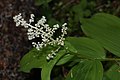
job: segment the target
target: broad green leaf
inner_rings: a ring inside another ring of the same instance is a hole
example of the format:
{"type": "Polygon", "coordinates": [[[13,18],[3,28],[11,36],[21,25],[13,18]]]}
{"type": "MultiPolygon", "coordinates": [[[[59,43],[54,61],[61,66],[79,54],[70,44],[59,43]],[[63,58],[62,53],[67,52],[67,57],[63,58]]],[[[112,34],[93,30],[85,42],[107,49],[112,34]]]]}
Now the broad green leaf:
{"type": "Polygon", "coordinates": [[[67,50],[71,52],[76,53],[78,51],[67,41],[65,41],[65,45],[64,46],[67,50]]]}
{"type": "Polygon", "coordinates": [[[42,76],[41,74],[42,80],[50,80],[51,71],[54,66],[58,61],[65,53],[65,50],[62,50],[58,52],[56,56],[55,58],[54,56],[54,59],[49,61],[48,63],[45,63],[42,69],[42,74],[41,72],[42,76]]]}
{"type": "Polygon", "coordinates": [[[22,59],[20,62],[20,71],[27,72],[31,72],[29,71],[33,68],[42,68],[43,64],[47,63],[46,58],[43,54],[42,56],[42,53],[34,48],[35,49],[33,49],[26,54],[22,59]]]}
{"type": "Polygon", "coordinates": [[[99,42],[100,42],[101,45],[106,49],[116,55],[120,57],[120,19],[118,17],[108,14],[103,13],[99,13],[95,15],[90,19],[82,21],[82,29],[87,36],[91,37],[99,42]]]}
{"type": "MultiPolygon", "coordinates": [[[[105,58],[105,51],[104,50],[98,42],[92,39],[83,37],[78,38],[76,37],[70,37],[66,39],[77,51],[77,53],[73,53],[81,57],[86,58],[91,58],[96,59],[97,58],[101,59],[105,58]]],[[[69,47],[68,48],[69,50],[69,47]]]]}
{"type": "Polygon", "coordinates": [[[66,80],[102,80],[103,74],[103,68],[101,62],[96,60],[92,61],[88,60],[84,60],[82,61],[78,64],[72,68],[67,77],[66,80]]]}
{"type": "Polygon", "coordinates": [[[39,6],[43,4],[51,2],[53,0],[35,0],[35,5],[38,5],[39,6]]]}
{"type": "Polygon", "coordinates": [[[73,55],[67,54],[61,58],[57,63],[56,65],[62,65],[66,63],[75,56],[73,55]]]}
{"type": "Polygon", "coordinates": [[[116,65],[114,65],[106,72],[106,76],[110,79],[108,80],[120,80],[120,66],[119,66],[115,64],[116,65]]]}

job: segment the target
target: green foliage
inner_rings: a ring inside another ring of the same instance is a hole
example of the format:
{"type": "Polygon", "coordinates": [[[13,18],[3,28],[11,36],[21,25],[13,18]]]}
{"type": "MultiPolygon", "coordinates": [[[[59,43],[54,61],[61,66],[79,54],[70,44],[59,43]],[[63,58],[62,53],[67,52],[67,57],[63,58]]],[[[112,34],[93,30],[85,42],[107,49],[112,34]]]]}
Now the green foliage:
{"type": "Polygon", "coordinates": [[[69,50],[68,51],[75,53],[77,53],[77,50],[69,43],[71,42],[65,41],[65,48],[69,50]]]}
{"type": "Polygon", "coordinates": [[[62,65],[68,62],[69,60],[70,62],[70,58],[71,59],[75,56],[68,54],[67,54],[61,58],[57,63],[56,65],[62,65]]]}
{"type": "Polygon", "coordinates": [[[103,72],[103,68],[101,62],[96,60],[94,61],[86,60],[82,60],[78,63],[80,64],[78,64],[72,68],[67,77],[66,80],[102,80],[103,72]]]}
{"type": "Polygon", "coordinates": [[[84,16],[84,12],[85,14],[84,10],[86,9],[87,5],[87,0],[81,0],[81,2],[77,5],[75,5],[72,9],[76,14],[76,16],[75,17],[79,19],[83,18],[84,16]]]}
{"type": "MultiPolygon", "coordinates": [[[[41,6],[42,6],[42,10],[41,14],[45,14],[49,20],[48,21],[49,24],[52,25],[56,23],[62,24],[61,20],[62,22],[67,21],[67,19],[65,19],[66,15],[68,17],[68,34],[65,41],[65,45],[64,46],[60,46],[61,48],[60,49],[56,54],[57,54],[54,58],[49,61],[46,60],[46,56],[50,53],[51,53],[51,50],[55,50],[57,46],[53,46],[55,47],[48,46],[42,50],[38,51],[34,48],[29,51],[22,59],[20,63],[20,71],[27,72],[31,72],[29,71],[33,68],[40,68],[42,69],[41,74],[42,80],[58,80],[62,79],[69,80],[120,80],[119,75],[120,77],[120,66],[115,64],[115,62],[120,61],[120,19],[117,17],[113,15],[104,13],[97,13],[99,12],[94,10],[97,8],[93,8],[97,5],[96,4],[95,0],[80,0],[80,2],[79,3],[72,6],[69,6],[60,0],[61,4],[60,6],[62,6],[60,9],[56,7],[57,1],[50,6],[51,5],[47,4],[53,0],[36,0],[36,5],[41,6]],[[57,77],[52,76],[52,72],[56,66],[62,68],[62,71],[60,68],[60,71],[58,75],[55,73],[57,77]],[[60,10],[61,12],[63,8],[64,12],[60,14],[60,10]],[[111,68],[108,64],[112,65],[112,67],[111,68]],[[54,10],[54,9],[58,9],[59,10],[54,10]],[[109,62],[104,62],[104,61],[108,61],[109,62]],[[113,61],[112,63],[109,61],[113,61]],[[107,68],[110,67],[110,69],[107,68]]],[[[61,33],[57,33],[55,34],[59,34],[61,33]]]]}
{"type": "Polygon", "coordinates": [[[52,60],[47,63],[43,65],[42,71],[42,75],[40,76],[42,76],[42,80],[50,80],[51,71],[54,66],[57,62],[65,53],[65,52],[66,51],[63,50],[59,51],[57,55],[54,59],[55,60],[52,60]]]}
{"type": "MultiPolygon", "coordinates": [[[[67,38],[67,41],[78,51],[75,53],[73,53],[80,57],[85,58],[86,58],[97,59],[95,58],[104,59],[105,57],[105,51],[104,50],[98,42],[93,39],[91,39],[83,37],[78,38],[74,37],[69,37],[71,38],[67,38]]],[[[68,48],[69,50],[69,47],[68,48]]]]}
{"type": "Polygon", "coordinates": [[[120,57],[120,51],[119,53],[120,49],[119,51],[120,47],[120,19],[112,15],[103,13],[99,13],[95,15],[90,19],[84,20],[82,23],[82,29],[87,36],[91,37],[99,42],[100,42],[101,45],[106,49],[116,55],[120,57]]]}
{"type": "Polygon", "coordinates": [[[34,48],[25,55],[24,56],[21,61],[20,64],[21,68],[20,66],[20,71],[29,72],[31,72],[29,71],[33,68],[42,68],[43,64],[47,63],[46,59],[45,58],[45,54],[43,54],[39,51],[38,51],[34,48]]]}
{"type": "Polygon", "coordinates": [[[110,79],[108,80],[119,80],[120,78],[120,66],[115,64],[104,74],[110,79]]]}

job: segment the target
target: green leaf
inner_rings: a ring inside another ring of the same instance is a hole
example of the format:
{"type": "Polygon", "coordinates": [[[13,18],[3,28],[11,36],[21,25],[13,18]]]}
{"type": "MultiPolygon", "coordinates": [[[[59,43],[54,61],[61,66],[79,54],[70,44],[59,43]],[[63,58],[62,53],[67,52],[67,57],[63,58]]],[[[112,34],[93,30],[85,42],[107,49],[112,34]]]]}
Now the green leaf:
{"type": "MultiPolygon", "coordinates": [[[[81,57],[86,58],[90,58],[94,59],[98,58],[102,59],[105,58],[105,51],[104,50],[98,42],[92,39],[87,38],[83,37],[78,38],[76,37],[70,37],[66,39],[77,51],[78,52],[73,54],[76,54],[81,57]]],[[[69,50],[69,47],[68,48],[69,50]]]]}
{"type": "Polygon", "coordinates": [[[59,51],[54,59],[49,61],[48,63],[45,63],[42,69],[42,77],[41,75],[42,79],[43,80],[50,80],[50,77],[51,71],[54,66],[58,61],[65,53],[67,51],[63,50],[60,50],[62,51],[59,51]]]}
{"type": "Polygon", "coordinates": [[[42,56],[42,53],[34,48],[25,55],[24,56],[20,62],[20,71],[27,72],[31,72],[29,71],[33,68],[42,68],[43,64],[47,63],[46,58],[43,54],[42,56]]]}
{"type": "Polygon", "coordinates": [[[69,51],[75,53],[77,53],[77,50],[67,41],[65,41],[65,43],[64,47],[69,51]]]}
{"type": "Polygon", "coordinates": [[[56,65],[62,65],[66,63],[75,56],[73,55],[67,54],[61,58],[57,63],[56,65]]]}
{"type": "Polygon", "coordinates": [[[85,9],[87,6],[87,0],[81,0],[79,4],[74,6],[72,9],[74,13],[75,12],[76,13],[75,17],[81,19],[79,18],[83,18],[85,9]]]}
{"type": "Polygon", "coordinates": [[[51,2],[53,0],[35,0],[35,5],[39,6],[43,4],[51,2]]]}
{"type": "Polygon", "coordinates": [[[108,80],[120,80],[120,66],[119,66],[115,64],[116,65],[114,65],[106,72],[106,76],[110,79],[108,80]]]}
{"type": "Polygon", "coordinates": [[[95,60],[93,61],[88,60],[84,60],[82,61],[77,65],[72,68],[67,77],[66,80],[102,80],[103,74],[103,67],[100,61],[95,60]]]}
{"type": "Polygon", "coordinates": [[[101,45],[106,49],[116,55],[120,57],[120,19],[118,17],[108,14],[103,13],[99,13],[95,15],[90,19],[86,20],[85,19],[82,23],[82,29],[87,36],[91,37],[99,42],[100,42],[101,45]]]}

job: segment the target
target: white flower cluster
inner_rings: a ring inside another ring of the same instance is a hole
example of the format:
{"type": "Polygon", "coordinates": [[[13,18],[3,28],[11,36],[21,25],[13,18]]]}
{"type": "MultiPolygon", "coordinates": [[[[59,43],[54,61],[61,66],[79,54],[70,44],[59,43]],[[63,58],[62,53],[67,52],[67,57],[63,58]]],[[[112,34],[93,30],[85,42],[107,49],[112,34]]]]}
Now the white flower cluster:
{"type": "MultiPolygon", "coordinates": [[[[34,22],[34,16],[35,18],[34,14],[31,14],[30,17],[28,24],[23,18],[20,12],[19,14],[13,17],[14,21],[15,23],[16,21],[16,26],[21,26],[19,25],[23,26],[28,29],[27,36],[28,34],[28,39],[31,40],[37,37],[40,37],[41,35],[42,41],[43,42],[32,42],[33,47],[36,47],[37,50],[43,49],[42,48],[47,46],[48,45],[58,45],[63,46],[64,44],[65,37],[64,39],[65,34],[67,34],[66,29],[67,31],[67,26],[66,28],[67,23],[65,23],[62,25],[62,29],[61,30],[62,34],[55,39],[54,40],[53,35],[58,28],[59,28],[61,27],[57,24],[52,26],[54,27],[53,28],[49,27],[48,23],[47,25],[46,22],[47,21],[45,17],[46,16],[42,16],[42,17],[34,26],[30,24],[33,22],[34,22]]],[[[45,58],[48,60],[52,58],[57,54],[55,53],[58,49],[56,51],[52,51],[51,50],[52,54],[47,54],[49,55],[45,58]]]]}

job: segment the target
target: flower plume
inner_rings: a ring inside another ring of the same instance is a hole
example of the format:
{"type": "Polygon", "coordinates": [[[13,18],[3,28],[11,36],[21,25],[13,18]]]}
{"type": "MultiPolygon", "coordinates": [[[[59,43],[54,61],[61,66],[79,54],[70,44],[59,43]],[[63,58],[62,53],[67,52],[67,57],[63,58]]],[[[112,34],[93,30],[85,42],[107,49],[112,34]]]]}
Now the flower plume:
{"type": "MultiPolygon", "coordinates": [[[[61,34],[61,35],[54,39],[53,36],[55,32],[58,28],[59,28],[61,27],[57,24],[53,25],[52,29],[49,25],[49,24],[46,23],[47,20],[46,20],[45,16],[41,16],[43,17],[34,25],[30,24],[34,22],[34,19],[35,15],[33,14],[30,15],[30,18],[28,22],[24,20],[24,19],[21,14],[20,12],[19,14],[13,17],[14,21],[15,23],[16,21],[16,26],[25,26],[23,27],[28,29],[27,30],[28,39],[31,40],[37,37],[41,37],[42,39],[42,41],[41,42],[37,41],[39,42],[32,42],[33,47],[34,47],[38,50],[42,49],[42,48],[47,46],[48,45],[53,45],[64,46],[64,42],[65,38],[64,37],[67,33],[67,26],[66,28],[67,23],[65,23],[62,25],[61,34]]],[[[49,55],[45,58],[48,60],[52,58],[56,55],[56,51],[57,52],[59,48],[54,51],[52,49],[51,53],[53,54],[47,54],[49,55]]]]}

